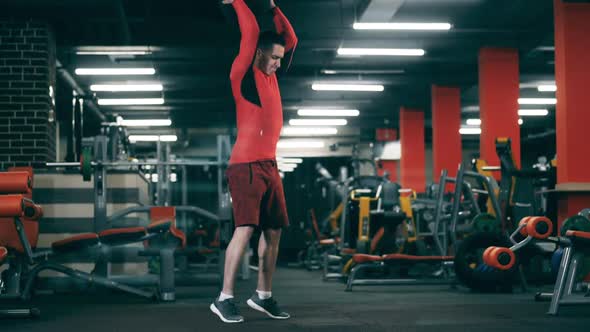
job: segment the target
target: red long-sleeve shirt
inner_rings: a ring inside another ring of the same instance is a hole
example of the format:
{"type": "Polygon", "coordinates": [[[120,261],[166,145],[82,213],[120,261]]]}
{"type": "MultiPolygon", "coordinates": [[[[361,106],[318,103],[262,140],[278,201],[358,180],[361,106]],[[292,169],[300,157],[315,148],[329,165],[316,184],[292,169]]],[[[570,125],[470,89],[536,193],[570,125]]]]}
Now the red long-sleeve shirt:
{"type": "MultiPolygon", "coordinates": [[[[259,27],[255,17],[243,0],[234,0],[233,6],[237,14],[241,35],[240,50],[232,66],[230,76],[232,91],[236,106],[237,126],[238,132],[237,139],[230,158],[230,164],[242,163],[275,158],[276,149],[283,123],[283,112],[281,98],[276,74],[267,75],[253,65],[254,56],[256,51],[259,33],[259,27]],[[254,94],[245,92],[248,86],[252,87],[254,94]]],[[[277,6],[273,10],[273,19],[277,32],[283,36],[286,42],[285,53],[291,51],[297,45],[297,38],[290,23],[277,6]]]]}

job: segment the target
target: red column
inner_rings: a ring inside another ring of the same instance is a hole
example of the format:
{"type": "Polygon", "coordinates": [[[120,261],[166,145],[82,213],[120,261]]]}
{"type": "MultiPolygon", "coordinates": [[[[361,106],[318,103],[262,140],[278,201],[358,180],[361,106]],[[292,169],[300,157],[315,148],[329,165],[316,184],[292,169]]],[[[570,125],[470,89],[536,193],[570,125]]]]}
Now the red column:
{"type": "Polygon", "coordinates": [[[588,132],[587,125],[590,120],[590,113],[588,109],[590,102],[590,95],[588,91],[588,79],[590,71],[590,39],[587,34],[590,29],[590,3],[566,3],[561,0],[554,0],[555,32],[555,68],[557,88],[556,125],[557,151],[557,188],[560,192],[559,205],[559,224],[566,218],[578,213],[580,209],[590,207],[590,172],[587,167],[590,162],[590,146],[588,142],[588,132]]]}
{"type": "Polygon", "coordinates": [[[507,137],[511,138],[514,157],[517,167],[520,167],[520,129],[518,124],[519,72],[519,66],[518,51],[514,49],[482,48],[479,54],[479,94],[481,126],[480,149],[481,158],[487,161],[488,165],[495,166],[501,165],[495,149],[495,138],[500,137],[507,137]]]}
{"type": "Polygon", "coordinates": [[[426,188],[425,165],[424,121],[424,113],[419,110],[410,109],[402,107],[400,111],[399,121],[400,125],[401,155],[400,167],[401,179],[401,185],[405,188],[410,188],[418,192],[424,192],[426,188]]]}
{"type": "MultiPolygon", "coordinates": [[[[392,182],[397,182],[398,180],[397,174],[398,160],[380,160],[378,164],[378,175],[382,177],[385,172],[389,172],[389,180],[392,182]]],[[[377,128],[376,131],[376,141],[383,142],[390,142],[397,141],[398,137],[397,130],[388,128],[377,128]]]]}
{"type": "Polygon", "coordinates": [[[461,113],[460,88],[444,87],[432,85],[432,117],[433,139],[433,180],[437,182],[443,169],[448,170],[450,176],[455,177],[457,172],[458,166],[462,160],[462,149],[460,133],[461,113]]]}

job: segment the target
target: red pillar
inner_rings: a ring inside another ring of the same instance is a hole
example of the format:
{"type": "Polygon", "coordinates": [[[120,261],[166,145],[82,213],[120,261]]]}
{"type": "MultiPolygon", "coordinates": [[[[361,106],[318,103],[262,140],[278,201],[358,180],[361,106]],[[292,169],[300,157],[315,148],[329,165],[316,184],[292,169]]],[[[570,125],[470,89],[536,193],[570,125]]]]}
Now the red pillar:
{"type": "MultiPolygon", "coordinates": [[[[389,172],[389,180],[392,182],[397,182],[398,180],[397,174],[398,160],[380,160],[378,166],[379,166],[377,170],[379,176],[383,176],[384,172],[389,172]]],[[[385,128],[377,128],[376,131],[376,141],[383,142],[390,142],[397,141],[398,137],[397,130],[393,129],[385,128]]]]}
{"type": "Polygon", "coordinates": [[[590,120],[590,113],[587,108],[590,103],[590,95],[588,91],[588,76],[590,72],[590,40],[587,35],[590,30],[590,3],[566,3],[561,0],[554,0],[555,32],[555,68],[557,88],[556,125],[557,151],[557,188],[560,192],[559,199],[559,225],[567,217],[577,214],[580,209],[590,207],[590,173],[587,166],[590,162],[590,145],[588,145],[588,132],[587,125],[590,120]]]}
{"type": "Polygon", "coordinates": [[[500,162],[495,149],[495,138],[500,137],[510,137],[512,144],[512,150],[517,167],[520,167],[520,129],[518,124],[519,72],[519,66],[518,51],[514,49],[482,48],[479,54],[479,90],[481,127],[480,148],[480,156],[491,166],[499,166],[500,162]]]}
{"type": "Polygon", "coordinates": [[[461,113],[460,88],[444,87],[432,85],[432,117],[433,139],[433,180],[437,182],[443,169],[448,170],[450,176],[455,177],[457,172],[458,166],[462,160],[462,147],[460,133],[461,113]]]}
{"type": "Polygon", "coordinates": [[[410,109],[402,107],[400,111],[399,121],[400,125],[401,155],[400,167],[401,179],[401,185],[405,188],[410,188],[420,193],[425,192],[426,187],[425,166],[424,120],[424,113],[419,110],[410,109]]]}

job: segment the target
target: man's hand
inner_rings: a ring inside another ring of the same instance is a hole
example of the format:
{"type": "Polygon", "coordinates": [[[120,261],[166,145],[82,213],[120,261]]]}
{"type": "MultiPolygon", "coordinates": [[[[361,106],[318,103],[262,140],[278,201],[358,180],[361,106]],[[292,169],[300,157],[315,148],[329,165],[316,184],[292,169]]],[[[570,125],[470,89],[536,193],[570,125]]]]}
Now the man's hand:
{"type": "Polygon", "coordinates": [[[222,0],[222,3],[225,4],[231,4],[235,1],[233,0],[222,0]]]}
{"type": "Polygon", "coordinates": [[[270,0],[270,8],[272,9],[276,7],[276,5],[274,1],[275,0],[270,0]]]}

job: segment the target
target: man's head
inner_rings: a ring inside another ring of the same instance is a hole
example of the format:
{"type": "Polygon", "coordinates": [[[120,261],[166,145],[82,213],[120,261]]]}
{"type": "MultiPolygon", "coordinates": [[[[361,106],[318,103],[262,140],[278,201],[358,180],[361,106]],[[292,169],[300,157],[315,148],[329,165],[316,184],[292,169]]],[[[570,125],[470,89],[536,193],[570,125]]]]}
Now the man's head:
{"type": "Polygon", "coordinates": [[[276,72],[281,66],[281,60],[284,56],[285,48],[285,41],[282,36],[273,31],[265,31],[259,34],[258,45],[256,53],[255,63],[260,70],[267,75],[270,75],[276,72]]]}

